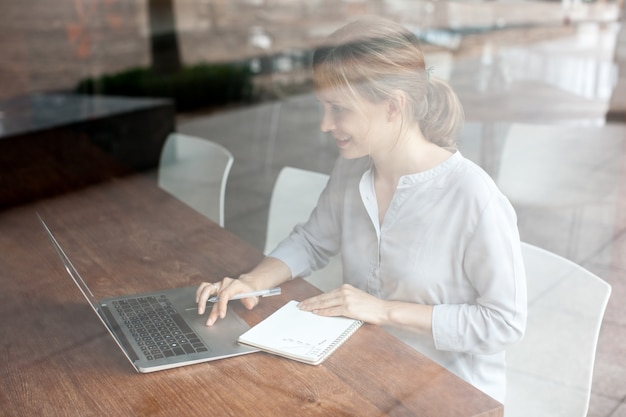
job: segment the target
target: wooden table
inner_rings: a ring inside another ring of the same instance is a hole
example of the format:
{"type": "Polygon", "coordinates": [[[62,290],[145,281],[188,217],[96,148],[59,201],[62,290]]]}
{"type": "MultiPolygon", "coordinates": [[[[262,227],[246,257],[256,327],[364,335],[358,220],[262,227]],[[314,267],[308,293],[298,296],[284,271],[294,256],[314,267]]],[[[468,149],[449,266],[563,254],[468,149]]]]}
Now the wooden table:
{"type": "MultiPolygon", "coordinates": [[[[64,196],[0,212],[0,309],[2,320],[0,335],[0,408],[2,416],[208,416],[421,416],[502,416],[503,406],[375,326],[365,325],[321,366],[311,366],[261,352],[149,374],[135,372],[68,277],[34,213],[39,210],[97,297],[196,284],[203,280],[217,280],[226,275],[235,276],[253,266],[262,257],[262,253],[160,190],[150,179],[135,175],[64,196]]],[[[263,299],[255,310],[248,312],[237,301],[231,304],[251,326],[291,299],[301,300],[319,291],[299,278],[283,285],[283,295],[263,299]]]]}

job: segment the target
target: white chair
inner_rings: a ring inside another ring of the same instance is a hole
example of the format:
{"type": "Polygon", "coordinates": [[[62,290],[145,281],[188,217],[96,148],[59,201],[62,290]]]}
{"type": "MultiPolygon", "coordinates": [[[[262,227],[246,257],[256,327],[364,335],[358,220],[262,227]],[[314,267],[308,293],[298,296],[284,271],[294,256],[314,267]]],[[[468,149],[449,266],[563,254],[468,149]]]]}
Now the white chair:
{"type": "Polygon", "coordinates": [[[505,417],[585,417],[588,410],[596,349],[601,324],[611,291],[610,285],[582,267],[558,255],[524,242],[522,248],[528,283],[528,320],[526,333],[523,341],[507,349],[507,395],[505,403],[505,417]]]}
{"type": "MultiPolygon", "coordinates": [[[[274,186],[270,202],[265,249],[266,254],[273,250],[278,243],[289,235],[295,225],[306,221],[317,203],[320,194],[326,185],[329,176],[321,173],[290,167],[284,167],[279,174],[274,186]]],[[[339,256],[335,256],[330,261],[328,265],[322,269],[314,272],[305,279],[323,291],[328,291],[342,285],[342,268],[339,256]]]]}
{"type": "Polygon", "coordinates": [[[226,184],[234,158],[230,151],[218,144],[209,140],[178,133],[172,133],[168,137],[161,153],[157,185],[191,207],[222,226],[224,226],[224,203],[226,184]]]}

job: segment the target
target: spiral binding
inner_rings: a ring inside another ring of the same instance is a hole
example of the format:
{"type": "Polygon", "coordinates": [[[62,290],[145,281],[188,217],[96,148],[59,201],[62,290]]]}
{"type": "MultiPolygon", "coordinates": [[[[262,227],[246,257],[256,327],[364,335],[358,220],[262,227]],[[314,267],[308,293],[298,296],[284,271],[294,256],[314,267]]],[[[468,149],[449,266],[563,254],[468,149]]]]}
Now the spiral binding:
{"type": "Polygon", "coordinates": [[[352,334],[358,330],[363,323],[362,321],[356,321],[347,329],[332,343],[328,346],[319,354],[317,359],[312,364],[316,365],[320,364],[342,345],[352,334]]]}

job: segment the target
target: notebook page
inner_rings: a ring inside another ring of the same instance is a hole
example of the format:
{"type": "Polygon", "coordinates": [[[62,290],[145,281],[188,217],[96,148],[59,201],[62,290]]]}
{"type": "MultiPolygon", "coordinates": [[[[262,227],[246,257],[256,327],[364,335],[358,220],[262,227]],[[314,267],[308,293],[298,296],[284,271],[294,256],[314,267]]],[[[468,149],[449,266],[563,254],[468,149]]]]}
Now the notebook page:
{"type": "Polygon", "coordinates": [[[252,345],[274,353],[310,363],[316,363],[326,355],[331,353],[337,345],[342,343],[362,322],[344,317],[328,317],[318,316],[313,313],[300,310],[297,306],[298,301],[290,301],[263,321],[246,332],[239,338],[240,342],[252,345]]]}

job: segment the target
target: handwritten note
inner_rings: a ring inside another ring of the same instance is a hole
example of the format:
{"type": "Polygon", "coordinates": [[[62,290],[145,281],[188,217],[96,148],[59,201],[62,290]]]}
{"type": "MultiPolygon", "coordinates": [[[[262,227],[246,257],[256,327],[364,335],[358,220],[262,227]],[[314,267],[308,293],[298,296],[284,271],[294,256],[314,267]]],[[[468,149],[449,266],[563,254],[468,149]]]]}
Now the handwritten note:
{"type": "Polygon", "coordinates": [[[363,322],[343,317],[325,317],[301,310],[297,307],[298,301],[290,301],[260,323],[239,337],[239,342],[257,347],[268,352],[310,364],[317,364],[321,363],[358,329],[363,322]]]}

